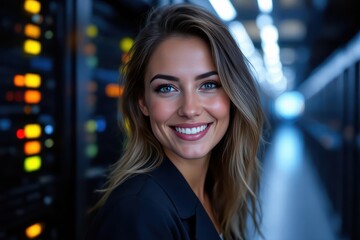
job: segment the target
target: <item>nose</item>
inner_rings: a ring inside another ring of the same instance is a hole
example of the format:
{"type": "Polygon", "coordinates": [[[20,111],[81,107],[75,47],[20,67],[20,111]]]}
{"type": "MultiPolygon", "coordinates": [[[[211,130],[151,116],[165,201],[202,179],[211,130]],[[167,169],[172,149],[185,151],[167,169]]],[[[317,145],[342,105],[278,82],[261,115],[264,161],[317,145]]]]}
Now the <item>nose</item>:
{"type": "Polygon", "coordinates": [[[179,116],[189,118],[193,118],[200,115],[202,111],[201,100],[200,102],[199,96],[195,93],[185,93],[187,94],[183,94],[183,96],[181,100],[181,104],[178,110],[178,112],[179,116]]]}

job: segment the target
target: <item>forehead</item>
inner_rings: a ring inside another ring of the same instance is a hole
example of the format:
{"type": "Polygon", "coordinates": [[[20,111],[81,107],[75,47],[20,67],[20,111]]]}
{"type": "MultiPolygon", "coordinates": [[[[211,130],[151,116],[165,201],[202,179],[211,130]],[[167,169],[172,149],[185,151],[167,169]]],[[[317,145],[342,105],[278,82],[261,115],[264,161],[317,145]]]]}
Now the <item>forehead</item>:
{"type": "Polygon", "coordinates": [[[146,78],[150,77],[155,74],[161,73],[166,74],[180,75],[185,74],[199,74],[211,70],[216,70],[209,46],[203,39],[195,36],[189,36],[178,35],[169,37],[159,44],[151,55],[146,72],[146,78]]]}

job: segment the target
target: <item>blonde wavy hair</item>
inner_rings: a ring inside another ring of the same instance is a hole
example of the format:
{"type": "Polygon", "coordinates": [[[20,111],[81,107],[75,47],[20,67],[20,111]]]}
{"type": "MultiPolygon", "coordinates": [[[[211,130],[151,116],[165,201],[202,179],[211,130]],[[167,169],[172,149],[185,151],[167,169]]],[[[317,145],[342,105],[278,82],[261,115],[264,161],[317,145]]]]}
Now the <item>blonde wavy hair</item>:
{"type": "Polygon", "coordinates": [[[229,127],[223,138],[212,151],[207,178],[207,188],[225,239],[244,239],[246,235],[246,218],[250,215],[257,230],[259,231],[257,197],[259,178],[259,166],[257,156],[258,148],[262,138],[263,114],[255,82],[248,68],[247,61],[225,25],[218,19],[207,11],[193,5],[183,4],[177,4],[156,9],[150,14],[145,26],[140,32],[130,53],[130,60],[124,67],[124,73],[123,77],[125,90],[121,100],[122,126],[126,135],[122,158],[112,166],[108,181],[97,207],[102,207],[113,190],[127,179],[135,174],[148,172],[160,165],[164,157],[162,147],[152,132],[148,118],[141,113],[138,101],[144,94],[144,77],[150,57],[158,45],[167,38],[177,34],[195,36],[199,37],[209,44],[221,83],[231,102],[229,127]]]}

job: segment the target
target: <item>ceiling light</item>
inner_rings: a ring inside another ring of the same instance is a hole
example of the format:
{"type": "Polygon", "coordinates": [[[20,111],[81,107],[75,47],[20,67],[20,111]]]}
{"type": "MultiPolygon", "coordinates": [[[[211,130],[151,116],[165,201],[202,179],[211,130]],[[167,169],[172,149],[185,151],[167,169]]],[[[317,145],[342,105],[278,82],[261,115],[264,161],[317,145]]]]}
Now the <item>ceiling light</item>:
{"type": "Polygon", "coordinates": [[[236,16],[237,14],[235,9],[229,0],[210,0],[210,2],[213,7],[219,16],[222,20],[227,21],[233,20],[236,16]]]}

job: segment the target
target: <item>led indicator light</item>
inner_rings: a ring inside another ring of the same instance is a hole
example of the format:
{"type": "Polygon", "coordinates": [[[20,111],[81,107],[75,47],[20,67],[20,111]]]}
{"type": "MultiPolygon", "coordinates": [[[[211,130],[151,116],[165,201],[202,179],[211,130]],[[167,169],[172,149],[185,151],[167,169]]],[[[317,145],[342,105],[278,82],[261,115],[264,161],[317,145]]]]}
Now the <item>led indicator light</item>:
{"type": "Polygon", "coordinates": [[[108,97],[116,98],[122,96],[124,89],[122,86],[117,85],[119,84],[116,84],[111,83],[107,85],[105,89],[105,92],[108,97]]]}
{"type": "Polygon", "coordinates": [[[14,80],[12,81],[14,81],[14,85],[17,87],[24,87],[25,85],[25,77],[22,75],[18,74],[14,76],[14,80]]]}
{"type": "Polygon", "coordinates": [[[41,100],[41,93],[39,91],[33,90],[27,90],[26,92],[25,90],[24,100],[26,103],[33,104],[39,103],[41,100]]]}
{"type": "Polygon", "coordinates": [[[24,130],[25,136],[27,139],[31,139],[40,137],[41,135],[41,128],[39,124],[27,124],[29,125],[25,125],[24,130]]]}
{"type": "Polygon", "coordinates": [[[95,157],[98,153],[98,146],[95,144],[90,144],[86,147],[86,151],[85,149],[87,157],[91,158],[95,157]]]}
{"type": "Polygon", "coordinates": [[[40,54],[41,50],[42,47],[40,42],[38,41],[27,39],[29,40],[25,40],[24,45],[24,52],[28,54],[35,55],[36,55],[40,54]]]}
{"type": "Polygon", "coordinates": [[[27,73],[26,75],[25,73],[25,86],[28,87],[36,88],[40,87],[41,83],[41,76],[38,74],[31,73],[27,73]]]}
{"type": "Polygon", "coordinates": [[[36,39],[40,37],[41,33],[41,30],[39,26],[32,24],[26,24],[24,29],[24,33],[27,37],[34,38],[36,39]]]}
{"type": "Polygon", "coordinates": [[[98,34],[98,30],[97,26],[93,25],[89,25],[86,29],[86,33],[88,37],[93,38],[97,36],[98,34]]]}
{"type": "Polygon", "coordinates": [[[94,133],[95,132],[97,127],[96,125],[96,121],[92,120],[88,120],[86,123],[86,130],[91,133],[94,133]]]}
{"type": "Polygon", "coordinates": [[[20,139],[24,139],[25,138],[25,134],[24,129],[18,129],[16,133],[17,138],[20,139]]]}
{"type": "Polygon", "coordinates": [[[41,6],[40,2],[39,2],[35,0],[26,0],[24,3],[24,7],[25,11],[26,11],[32,14],[38,14],[41,10],[41,6]]]}
{"type": "Polygon", "coordinates": [[[51,139],[46,139],[44,143],[47,148],[52,148],[54,145],[54,141],[51,139]]]}
{"type": "Polygon", "coordinates": [[[134,40],[133,39],[129,37],[127,37],[123,38],[120,42],[120,48],[122,51],[127,53],[130,50],[134,43],[134,40]]]}
{"type": "Polygon", "coordinates": [[[42,161],[40,156],[33,156],[25,158],[24,165],[24,170],[27,172],[31,172],[39,170],[41,167],[41,163],[42,161]]]}
{"type": "Polygon", "coordinates": [[[49,135],[53,133],[54,131],[54,127],[51,125],[46,125],[44,129],[45,133],[49,135]]]}
{"type": "Polygon", "coordinates": [[[24,151],[26,155],[31,155],[38,154],[41,150],[41,145],[39,141],[29,141],[31,142],[26,142],[24,146],[24,151]]]}

